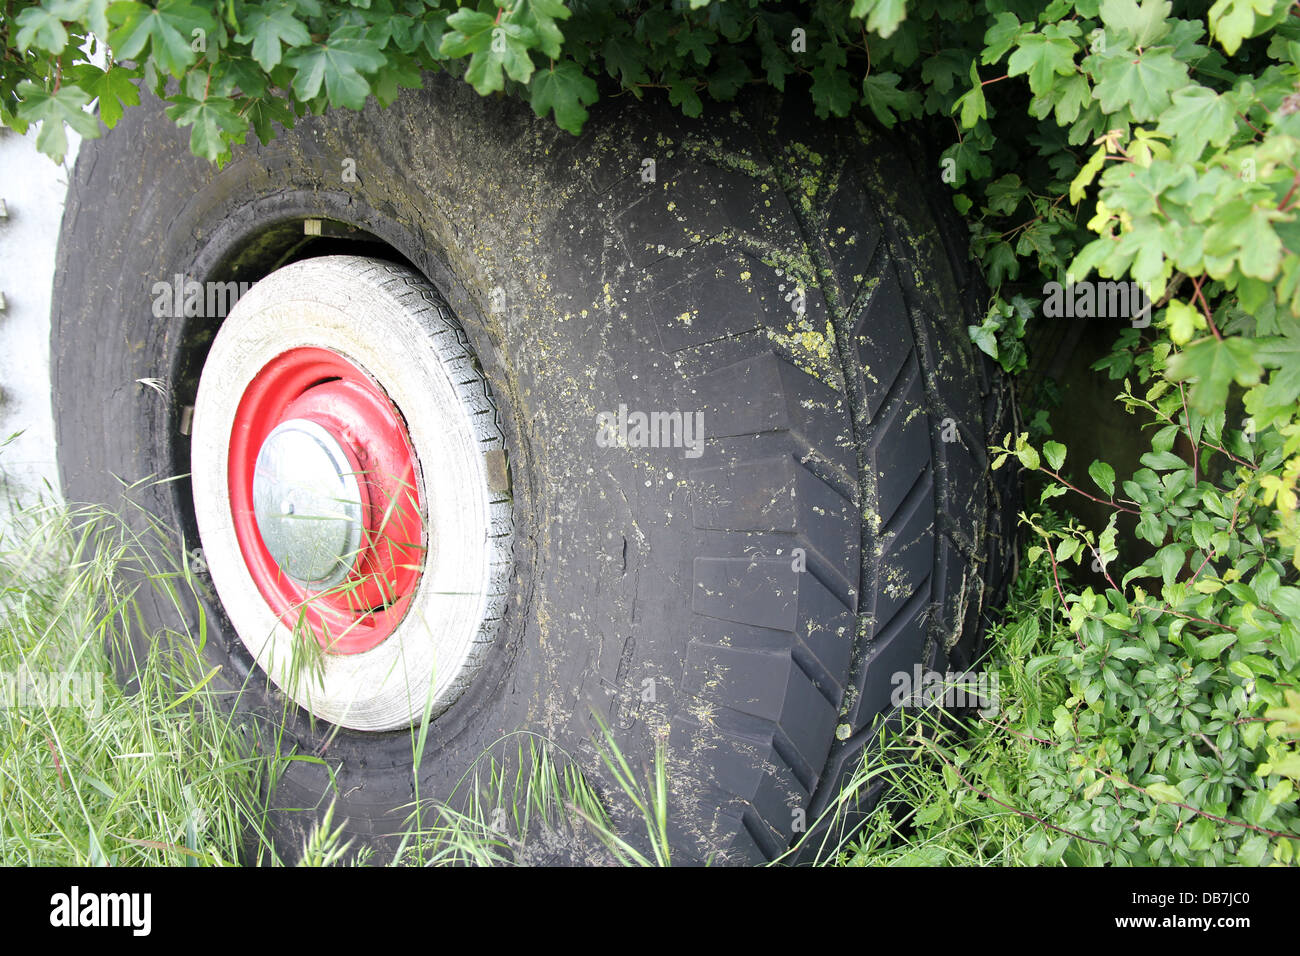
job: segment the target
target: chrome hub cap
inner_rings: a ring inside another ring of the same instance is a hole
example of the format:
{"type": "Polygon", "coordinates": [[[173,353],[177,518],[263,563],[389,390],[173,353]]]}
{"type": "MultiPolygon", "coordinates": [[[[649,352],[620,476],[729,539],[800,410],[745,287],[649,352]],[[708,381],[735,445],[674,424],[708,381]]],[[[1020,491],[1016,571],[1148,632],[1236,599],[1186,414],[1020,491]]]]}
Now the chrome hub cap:
{"type": "Polygon", "coordinates": [[[339,584],[349,575],[362,548],[365,504],[356,466],[346,448],[323,426],[307,419],[292,419],[281,423],[268,435],[257,456],[253,484],[253,500],[256,523],[265,546],[280,568],[298,583],[320,590],[339,584]]]}

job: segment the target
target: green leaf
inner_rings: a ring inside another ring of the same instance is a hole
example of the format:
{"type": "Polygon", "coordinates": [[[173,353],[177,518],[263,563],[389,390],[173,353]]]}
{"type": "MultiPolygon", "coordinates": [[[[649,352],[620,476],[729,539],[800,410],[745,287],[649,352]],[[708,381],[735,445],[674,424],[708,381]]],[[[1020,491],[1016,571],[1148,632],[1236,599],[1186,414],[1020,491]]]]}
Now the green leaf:
{"type": "MultiPolygon", "coordinates": [[[[1048,96],[1043,101],[1052,105],[1058,125],[1067,126],[1075,121],[1081,110],[1088,106],[1092,99],[1092,89],[1086,77],[1081,72],[1062,78],[1057,78],[1048,96]]],[[[1046,116],[1046,110],[1040,113],[1034,112],[1035,116],[1046,116]]]]}
{"type": "Polygon", "coordinates": [[[1198,331],[1207,327],[1202,315],[1199,310],[1179,300],[1172,300],[1169,304],[1166,316],[1166,322],[1169,329],[1171,341],[1180,346],[1185,345],[1194,338],[1198,331]]]}
{"type": "Polygon", "coordinates": [[[1036,450],[1032,446],[1026,445],[1016,451],[1017,458],[1026,469],[1035,470],[1040,467],[1040,459],[1036,450]]]}
{"type": "Polygon", "coordinates": [[[1157,514],[1144,510],[1139,518],[1138,525],[1135,531],[1137,537],[1154,545],[1162,544],[1165,534],[1165,526],[1157,514]]]}
{"type": "Polygon", "coordinates": [[[993,24],[987,29],[984,38],[984,47],[981,57],[981,62],[986,65],[999,61],[1017,42],[1022,34],[1032,30],[1032,24],[1021,24],[1016,15],[1007,11],[1001,11],[995,15],[993,24]]]}
{"type": "Polygon", "coordinates": [[[861,19],[865,16],[867,29],[883,38],[890,37],[906,17],[906,0],[854,0],[851,16],[861,19]]]}
{"type": "Polygon", "coordinates": [[[1012,213],[1029,192],[1017,174],[1009,173],[988,184],[985,191],[986,207],[989,211],[999,215],[1008,215],[1012,213]]]}
{"type": "Polygon", "coordinates": [[[66,22],[70,21],[84,23],[95,36],[105,40],[110,34],[107,13],[110,0],[45,0],[41,5],[57,18],[66,22]]]}
{"type": "Polygon", "coordinates": [[[198,59],[192,47],[194,32],[213,33],[217,30],[217,22],[207,11],[184,0],[161,0],[156,9],[131,0],[112,4],[108,12],[109,18],[118,25],[109,35],[109,43],[118,59],[138,60],[147,43],[154,60],[161,69],[172,76],[179,77],[198,59]]]}
{"type": "Polygon", "coordinates": [[[572,14],[561,0],[521,0],[520,6],[514,15],[525,26],[531,29],[537,38],[537,47],[544,55],[553,60],[559,58],[564,37],[555,21],[568,19],[572,14]]]}
{"type": "Polygon", "coordinates": [[[1217,0],[1209,10],[1208,19],[1215,36],[1229,55],[1235,54],[1243,41],[1254,34],[1256,25],[1256,14],[1266,17],[1272,14],[1275,4],[1274,0],[1217,0]]]}
{"type": "Polygon", "coordinates": [[[273,7],[257,7],[246,17],[243,30],[236,38],[241,42],[252,41],[251,55],[265,70],[270,71],[281,61],[282,45],[293,47],[311,44],[311,37],[305,25],[293,15],[293,7],[282,5],[273,7]]]}
{"type": "Polygon", "coordinates": [[[92,97],[97,98],[99,116],[110,130],[114,127],[123,114],[124,106],[139,105],[139,93],[134,81],[136,72],[126,67],[115,66],[106,71],[90,64],[82,64],[70,69],[77,85],[92,97]]]}
{"type": "Polygon", "coordinates": [[[1201,817],[1193,821],[1186,830],[1188,849],[1194,852],[1203,852],[1208,850],[1214,845],[1218,838],[1218,830],[1215,823],[1208,819],[1201,817]]]}
{"type": "Polygon", "coordinates": [[[1140,459],[1142,464],[1157,471],[1182,469],[1191,467],[1180,456],[1167,451],[1152,451],[1142,455],[1140,459]]]}
{"type": "Polygon", "coordinates": [[[1040,494],[1040,503],[1045,503],[1053,498],[1063,496],[1067,494],[1067,490],[1063,485],[1050,484],[1045,486],[1040,494]]]}
{"type": "Polygon", "coordinates": [[[981,350],[994,359],[998,359],[998,348],[996,335],[994,330],[986,324],[980,326],[968,325],[968,333],[973,343],[977,345],[981,350]]]}
{"type": "Polygon", "coordinates": [[[1168,105],[1173,91],[1184,87],[1188,81],[1187,65],[1175,58],[1170,50],[1164,47],[1145,51],[1139,56],[1122,52],[1105,56],[1097,70],[1094,95],[1106,113],[1115,114],[1127,107],[1137,121],[1154,121],[1168,105]]]}
{"type": "Polygon", "coordinates": [[[411,58],[391,51],[388,64],[375,77],[372,89],[374,96],[381,107],[389,107],[397,98],[401,88],[418,89],[423,85],[420,72],[411,58]]]}
{"type": "Polygon", "coordinates": [[[1069,191],[1069,199],[1072,204],[1077,205],[1083,200],[1087,187],[1093,180],[1104,164],[1106,156],[1106,147],[1103,145],[1097,149],[1082,167],[1071,183],[1069,191]]]}
{"type": "Polygon", "coordinates": [[[987,105],[976,65],[973,60],[970,66],[970,76],[972,87],[955,102],[954,109],[960,109],[960,122],[963,128],[972,129],[978,120],[988,118],[987,105]]]}
{"type": "Polygon", "coordinates": [[[488,49],[492,41],[492,31],[495,25],[495,20],[491,15],[466,7],[462,7],[448,17],[446,22],[449,29],[442,38],[441,51],[444,56],[459,58],[488,49]]]}
{"type": "Polygon", "coordinates": [[[223,97],[209,97],[202,100],[179,95],[170,98],[166,112],[179,126],[191,126],[190,149],[194,154],[220,164],[230,157],[230,142],[243,142],[249,127],[249,120],[240,114],[233,100],[223,97]]]}
{"type": "MultiPolygon", "coordinates": [[[[941,94],[946,94],[952,89],[956,80],[965,70],[968,61],[960,52],[951,50],[942,50],[924,59],[922,64],[921,77],[922,82],[928,85],[941,94]]],[[[975,60],[970,60],[972,66],[975,60]]]]}
{"type": "MultiPolygon", "coordinates": [[[[816,115],[821,118],[831,115],[846,117],[857,99],[850,73],[840,65],[830,60],[823,60],[811,71],[812,83],[810,92],[815,106],[816,115]]],[[[894,119],[890,118],[887,123],[885,119],[880,120],[887,125],[892,125],[894,119]]],[[[898,76],[891,74],[896,82],[898,76]]],[[[864,84],[871,78],[869,74],[864,84]]]]}
{"type": "Polygon", "coordinates": [[[277,97],[252,99],[243,114],[249,121],[261,142],[265,144],[271,142],[275,138],[277,124],[285,128],[292,128],[294,124],[294,114],[285,101],[277,97]]]}
{"type": "Polygon", "coordinates": [[[907,119],[916,113],[920,106],[920,96],[915,92],[902,91],[898,88],[900,81],[899,75],[891,72],[881,73],[874,72],[864,77],[862,84],[862,100],[871,110],[880,123],[890,129],[895,123],[899,113],[907,119]]]}
{"type": "MultiPolygon", "coordinates": [[[[991,163],[988,156],[977,142],[975,136],[968,136],[944,149],[942,158],[953,160],[956,177],[954,186],[961,187],[969,178],[982,179],[991,172],[991,163]]],[[[1004,242],[992,246],[983,258],[986,271],[990,273],[989,284],[996,288],[1000,281],[995,275],[1008,275],[1014,278],[1018,273],[1019,264],[1010,245],[1004,242]],[[996,261],[999,245],[1007,250],[1007,260],[1000,263],[996,261]]]]}
{"type": "Polygon", "coordinates": [[[1186,558],[1185,551],[1180,545],[1172,544],[1161,549],[1156,555],[1156,559],[1160,567],[1161,577],[1166,585],[1171,584],[1175,579],[1179,571],[1183,568],[1186,558]]]}
{"type": "Polygon", "coordinates": [[[49,93],[42,86],[26,79],[16,88],[21,101],[16,114],[26,123],[42,123],[36,139],[37,149],[60,164],[67,150],[66,124],[84,138],[97,138],[100,134],[99,122],[83,110],[91,101],[86,92],[74,85],[65,84],[55,93],[49,93]]]}
{"type": "MultiPolygon", "coordinates": [[[[253,98],[264,98],[270,95],[269,76],[249,57],[225,56],[214,65],[212,91],[222,95],[230,95],[237,89],[243,96],[253,98]]],[[[200,97],[203,91],[197,91],[200,97]]]]}
{"type": "Polygon", "coordinates": [[[1282,586],[1274,589],[1271,598],[1272,604],[1290,620],[1300,622],[1300,588],[1289,586],[1282,586]]]}
{"type": "Polygon", "coordinates": [[[602,51],[608,75],[618,78],[623,87],[633,87],[638,83],[648,81],[648,76],[645,69],[646,49],[627,36],[612,35],[603,44],[602,51]]]}
{"type": "Polygon", "coordinates": [[[1089,475],[1107,497],[1112,498],[1114,493],[1115,481],[1115,474],[1113,469],[1109,464],[1095,459],[1088,468],[1089,475]]]}
{"type": "Polygon", "coordinates": [[[588,116],[585,106],[595,103],[599,95],[596,84],[574,61],[566,60],[558,63],[551,69],[538,71],[533,75],[530,85],[530,102],[535,113],[539,116],[545,116],[548,111],[553,112],[556,124],[574,135],[579,134],[588,116]]]}
{"type": "Polygon", "coordinates": [[[1273,368],[1266,386],[1251,390],[1246,399],[1247,410],[1256,415],[1291,414],[1300,400],[1300,337],[1295,336],[1257,340],[1256,357],[1262,365],[1273,368]]]}
{"type": "Polygon", "coordinates": [[[1300,753],[1289,753],[1284,755],[1279,759],[1271,760],[1265,765],[1261,765],[1261,771],[1267,766],[1268,772],[1278,774],[1300,782],[1300,753]]]}
{"type": "Polygon", "coordinates": [[[671,104],[680,107],[684,115],[691,117],[699,117],[703,111],[703,106],[697,91],[695,81],[688,78],[677,78],[672,79],[669,83],[669,99],[671,104]]]}
{"type": "Polygon", "coordinates": [[[285,59],[285,63],[296,71],[292,83],[294,94],[302,101],[314,100],[324,85],[329,104],[358,110],[362,108],[370,91],[370,85],[363,72],[374,73],[388,62],[376,42],[364,38],[361,28],[345,27],[333,33],[326,42],[294,53],[285,59]]]}
{"type": "Polygon", "coordinates": [[[1170,148],[1175,159],[1191,161],[1199,159],[1207,145],[1225,146],[1236,131],[1237,125],[1235,110],[1227,98],[1198,84],[1174,91],[1171,104],[1160,116],[1158,130],[1170,136],[1170,148]]]}
{"type": "Polygon", "coordinates": [[[1107,29],[1108,39],[1124,39],[1127,45],[1136,48],[1149,47],[1169,31],[1168,16],[1172,6],[1169,0],[1144,0],[1140,3],[1136,0],[1102,0],[1099,7],[1099,14],[1107,29]]]}
{"type": "Polygon", "coordinates": [[[61,54],[67,45],[68,35],[59,17],[39,6],[25,8],[17,17],[16,22],[20,28],[14,43],[20,52],[26,52],[34,47],[56,55],[61,54]]]}
{"type": "Polygon", "coordinates": [[[750,71],[743,60],[727,47],[718,58],[718,67],[709,75],[708,87],[709,95],[718,101],[732,100],[750,77],[750,71]]]}
{"type": "Polygon", "coordinates": [[[707,66],[712,56],[711,42],[716,38],[711,31],[700,29],[687,29],[676,33],[676,51],[683,67],[685,66],[684,55],[688,53],[696,66],[707,66]]]}
{"type": "Polygon", "coordinates": [[[501,90],[504,86],[503,72],[516,82],[527,83],[535,68],[528,49],[536,40],[535,35],[527,28],[509,21],[503,21],[492,29],[487,49],[474,53],[464,78],[482,95],[501,90]]]}
{"type": "Polygon", "coordinates": [[[1255,342],[1231,336],[1223,339],[1206,338],[1194,343],[1181,352],[1170,357],[1166,375],[1172,382],[1194,380],[1189,399],[1192,406],[1203,414],[1208,414],[1226,404],[1229,388],[1233,381],[1245,386],[1258,382],[1263,370],[1255,356],[1255,342]]]}
{"type": "Polygon", "coordinates": [[[1197,652],[1201,659],[1208,660],[1215,659],[1227,648],[1236,642],[1237,638],[1235,634],[1225,632],[1216,635],[1212,635],[1200,641],[1197,648],[1197,652]]]}
{"type": "Polygon", "coordinates": [[[1074,58],[1077,48],[1075,41],[1057,31],[1052,33],[1053,24],[1045,33],[1030,33],[1020,37],[1017,43],[1017,48],[1008,61],[1008,75],[1013,76],[1028,74],[1030,88],[1034,95],[1046,95],[1050,89],[1056,75],[1068,75],[1076,72],[1074,58]]]}
{"type": "Polygon", "coordinates": [[[1269,213],[1254,203],[1241,198],[1217,206],[1213,219],[1204,233],[1203,244],[1207,258],[1219,259],[1218,263],[1207,262],[1207,270],[1217,278],[1222,278],[1230,261],[1236,259],[1243,274],[1268,281],[1275,279],[1283,256],[1283,248],[1269,213]]]}
{"type": "Polygon", "coordinates": [[[1183,795],[1178,788],[1169,784],[1158,782],[1147,785],[1143,788],[1148,795],[1160,802],[1167,803],[1183,802],[1183,795]]]}

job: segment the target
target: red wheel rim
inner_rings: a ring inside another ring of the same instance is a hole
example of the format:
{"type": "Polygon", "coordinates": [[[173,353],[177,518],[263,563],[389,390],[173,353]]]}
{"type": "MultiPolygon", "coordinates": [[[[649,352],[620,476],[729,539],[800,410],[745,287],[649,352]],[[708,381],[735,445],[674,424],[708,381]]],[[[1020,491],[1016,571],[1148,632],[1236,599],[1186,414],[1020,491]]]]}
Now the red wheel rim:
{"type": "Polygon", "coordinates": [[[325,651],[338,654],[357,654],[373,648],[389,636],[405,614],[420,578],[426,550],[423,510],[415,458],[403,417],[380,387],[365,372],[339,354],[320,348],[303,347],[286,351],[265,365],[247,386],[236,411],[230,439],[228,479],[234,529],[244,563],[262,597],[287,627],[308,629],[325,651]],[[305,419],[325,428],[344,449],[355,466],[362,493],[364,524],[361,547],[343,583],[317,592],[295,581],[279,567],[262,539],[253,505],[253,481],[258,454],[271,430],[290,419],[305,419]]]}

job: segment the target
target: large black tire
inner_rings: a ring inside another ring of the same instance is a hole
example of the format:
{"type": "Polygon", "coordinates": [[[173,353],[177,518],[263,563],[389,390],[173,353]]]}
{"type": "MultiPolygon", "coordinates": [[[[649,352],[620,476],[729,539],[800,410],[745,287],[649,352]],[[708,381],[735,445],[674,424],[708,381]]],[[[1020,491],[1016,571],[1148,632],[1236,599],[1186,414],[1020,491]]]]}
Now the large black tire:
{"type": "MultiPolygon", "coordinates": [[[[118,502],[122,481],[187,473],[190,452],[182,426],[216,322],[151,315],[151,288],[178,273],[197,280],[255,280],[288,259],[338,251],[402,258],[430,281],[459,320],[498,402],[514,487],[515,565],[502,635],[470,688],[431,727],[419,773],[422,796],[446,796],[475,758],[504,733],[527,727],[581,754],[601,715],[636,768],[667,735],[675,858],[758,862],[784,851],[803,816],[815,820],[872,737],[897,672],[967,666],[1011,560],[1010,521],[984,449],[1007,430],[1007,391],[965,333],[980,305],[979,283],[931,166],[912,168],[920,148],[854,122],[811,124],[773,99],[687,121],[661,104],[602,105],[577,140],[510,101],[484,100],[446,77],[430,77],[428,90],[405,95],[390,109],[309,117],[269,145],[242,147],[222,170],[195,158],[156,102],[131,111],[111,134],[82,148],[63,223],[53,307],[54,400],[63,488],[69,501],[118,502]],[[680,448],[604,448],[596,443],[596,414],[627,408],[702,410],[707,439],[699,458],[680,448]],[[327,233],[354,235],[304,246],[302,220],[324,219],[327,233]],[[167,399],[136,382],[163,379],[167,399]]],[[[337,731],[288,708],[287,738],[335,767],[336,817],[365,839],[395,832],[413,793],[411,734],[337,731]]],[[[131,493],[192,549],[198,546],[188,482],[142,485],[131,493]]],[[[193,597],[209,614],[209,653],[231,688],[243,685],[254,665],[211,595],[193,597]]],[[[319,764],[293,764],[281,784],[284,805],[318,805],[331,782],[319,764]]],[[[282,714],[274,689],[257,689],[265,713],[282,714]]],[[[166,601],[145,606],[149,624],[168,623],[166,601]]],[[[284,825],[293,844],[308,820],[284,825]]]]}

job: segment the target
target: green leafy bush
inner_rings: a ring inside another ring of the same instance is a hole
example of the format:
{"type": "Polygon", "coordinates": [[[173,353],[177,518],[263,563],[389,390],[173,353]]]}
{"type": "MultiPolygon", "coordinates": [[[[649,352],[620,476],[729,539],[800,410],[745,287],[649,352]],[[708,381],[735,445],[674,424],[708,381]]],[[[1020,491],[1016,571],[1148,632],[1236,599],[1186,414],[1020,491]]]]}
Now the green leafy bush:
{"type": "MultiPolygon", "coordinates": [[[[1294,640],[1294,624],[1271,621],[1275,637],[1243,638],[1243,630],[1214,632],[1179,614],[1216,613],[1202,606],[1190,613],[1141,593],[1123,612],[1116,594],[1101,597],[1070,587],[1077,569],[1040,558],[1023,572],[981,671],[998,675],[1000,712],[958,724],[941,712],[906,714],[884,749],[858,776],[859,787],[880,779],[890,783],[883,800],[854,839],[842,845],[828,840],[822,857],[848,865],[1066,865],[1292,864],[1300,847],[1300,828],[1293,787],[1293,746],[1300,700],[1270,675],[1285,675],[1295,653],[1270,654],[1270,646],[1294,640]]],[[[1047,511],[1032,517],[1036,528],[1057,545],[1077,538],[1059,516],[1047,511]]],[[[1292,599],[1275,591],[1241,619],[1264,616],[1292,599]]]]}
{"type": "MultiPolygon", "coordinates": [[[[1193,390],[1167,377],[1175,348],[1167,340],[1130,351],[1137,383],[1126,379],[1120,398],[1129,411],[1149,422],[1150,442],[1139,469],[1122,481],[1105,462],[1071,463],[1066,445],[1049,441],[1036,450],[1023,435],[996,451],[995,468],[1011,457],[1049,479],[1039,501],[1081,494],[1110,508],[1110,519],[1100,532],[1035,512],[1021,515],[1034,540],[1026,552],[1030,567],[1051,569],[1039,600],[1064,627],[1022,670],[1027,677],[1040,670],[1063,682],[1050,709],[1010,711],[1014,734],[1027,735],[1042,758],[1030,775],[1034,806],[1054,808],[1056,825],[1079,837],[1056,848],[1075,862],[1161,864],[1188,861],[1223,863],[1295,862],[1300,845],[1296,784],[1300,782],[1300,605],[1290,533],[1276,510],[1279,488],[1293,480],[1298,441],[1294,425],[1248,433],[1226,427],[1224,407],[1202,414],[1191,400],[1193,390]],[[1136,536],[1150,545],[1151,557],[1123,572],[1118,568],[1117,520],[1124,512],[1136,520],[1136,536]],[[1098,586],[1070,585],[1088,575],[1099,578],[1098,586]]],[[[1005,665],[1018,668],[1022,662],[1008,655],[1005,665]]]]}
{"type": "MultiPolygon", "coordinates": [[[[575,134],[600,95],[663,95],[690,116],[761,83],[807,99],[820,117],[859,114],[885,126],[922,120],[945,147],[933,175],[949,185],[991,289],[987,312],[971,338],[1011,372],[1026,365],[1023,338],[1054,282],[1067,289],[1091,277],[1137,283],[1151,300],[1101,365],[1123,386],[1122,402],[1152,430],[1141,469],[1123,476],[1108,462],[1072,462],[1064,445],[1007,435],[1000,453],[1049,478],[1042,500],[1082,494],[1115,515],[1103,529],[1028,512],[1029,566],[1045,573],[1044,614],[1065,628],[1023,671],[1061,682],[1050,714],[1009,713],[1005,731],[1041,740],[1008,796],[1035,804],[1030,816],[1079,835],[1046,829],[1037,857],[1158,862],[1190,859],[1292,862],[1297,851],[1300,717],[1300,556],[1300,222],[1300,5],[1289,0],[1083,0],[958,2],[954,0],[626,0],[486,0],[465,4],[393,0],[243,2],[46,0],[5,6],[0,120],[16,130],[43,120],[37,146],[57,160],[66,152],[65,124],[92,138],[138,101],[137,82],[169,100],[168,115],[191,132],[192,151],[221,164],[252,131],[265,142],[306,112],[390,102],[427,70],[450,69],[483,94],[513,94],[575,134]],[[1152,556],[1121,572],[1118,515],[1129,514],[1152,556]]],[[[1003,793],[973,770],[950,779],[953,792],[1003,793]]]]}

